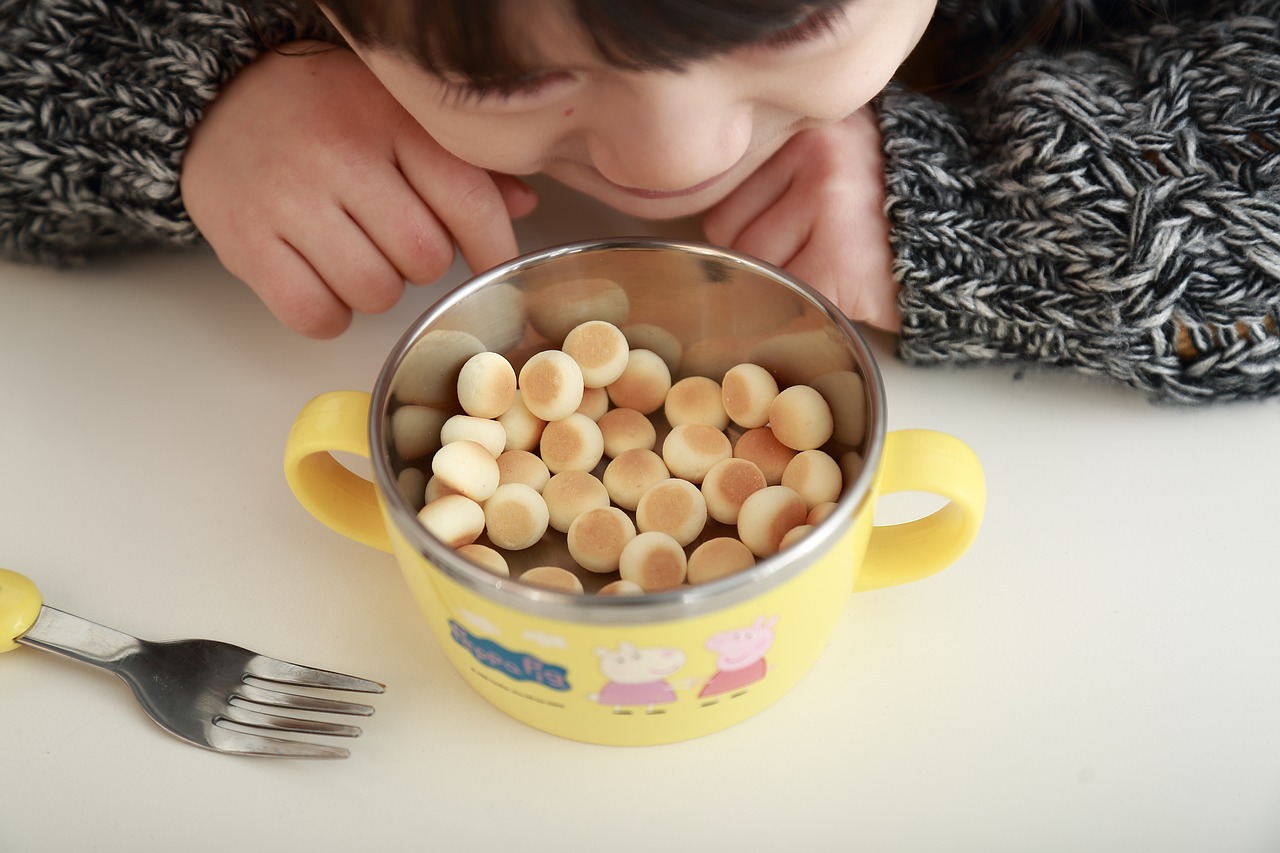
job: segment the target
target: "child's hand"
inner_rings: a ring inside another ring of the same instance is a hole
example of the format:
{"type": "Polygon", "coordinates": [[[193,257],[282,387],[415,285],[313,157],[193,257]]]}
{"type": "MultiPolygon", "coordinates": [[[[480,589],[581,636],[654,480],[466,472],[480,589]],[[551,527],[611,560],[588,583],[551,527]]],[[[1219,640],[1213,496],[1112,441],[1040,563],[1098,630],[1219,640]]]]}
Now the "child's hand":
{"type": "Polygon", "coordinates": [[[739,187],[703,217],[707,240],[754,255],[785,268],[826,295],[851,318],[893,332],[899,328],[900,316],[896,301],[898,288],[891,271],[892,255],[888,239],[889,227],[883,211],[884,180],[879,128],[871,107],[865,107],[841,123],[800,132],[739,187]]]}
{"type": "Polygon", "coordinates": [[[195,131],[183,164],[180,187],[189,215],[229,271],[246,282],[284,325],[311,337],[332,337],[348,327],[353,311],[376,313],[392,308],[402,294],[405,281],[425,284],[439,279],[452,265],[455,241],[472,270],[486,269],[517,254],[510,218],[528,213],[537,202],[531,190],[511,176],[491,174],[463,162],[444,150],[398,105],[357,57],[348,50],[296,43],[284,51],[310,50],[309,55],[264,54],[235,77],[215,101],[195,131]]]}

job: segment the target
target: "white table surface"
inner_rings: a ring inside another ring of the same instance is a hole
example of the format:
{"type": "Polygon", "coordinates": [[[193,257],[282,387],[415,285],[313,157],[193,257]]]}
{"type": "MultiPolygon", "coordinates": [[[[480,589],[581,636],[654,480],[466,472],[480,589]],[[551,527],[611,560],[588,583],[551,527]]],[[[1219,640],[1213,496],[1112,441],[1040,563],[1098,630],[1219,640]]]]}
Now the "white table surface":
{"type": "MultiPolygon", "coordinates": [[[[210,637],[388,683],[348,761],[308,762],[237,758],[188,747],[150,723],[118,678],[26,647],[0,657],[0,851],[517,850],[1280,851],[1280,559],[1277,555],[1280,402],[1185,410],[1157,407],[1128,391],[1068,374],[1009,368],[917,369],[897,362],[888,336],[870,335],[887,387],[889,428],[929,427],[962,437],[982,456],[990,489],[986,523],[971,552],[939,576],[907,586],[851,596],[829,648],[799,687],[772,708],[731,730],[681,745],[629,749],[580,745],[532,730],[493,709],[459,679],[429,637],[391,557],[347,541],[316,522],[292,498],[280,470],[283,439],[300,406],[324,390],[370,388],[393,341],[442,289],[415,289],[388,315],[360,318],[345,336],[319,343],[289,333],[206,252],[135,254],[66,272],[0,263],[0,564],[31,576],[50,605],[150,639],[210,637]]],[[[691,233],[687,223],[657,227],[578,205],[544,187],[550,198],[519,230],[525,250],[575,238],[633,233],[691,233]]]]}

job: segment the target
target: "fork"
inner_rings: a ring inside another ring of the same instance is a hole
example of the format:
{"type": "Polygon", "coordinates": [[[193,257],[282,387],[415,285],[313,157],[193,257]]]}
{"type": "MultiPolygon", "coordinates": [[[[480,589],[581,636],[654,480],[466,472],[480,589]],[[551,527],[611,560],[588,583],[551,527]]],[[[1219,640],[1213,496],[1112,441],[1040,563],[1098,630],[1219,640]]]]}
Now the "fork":
{"type": "Polygon", "coordinates": [[[314,712],[361,716],[371,715],[375,709],[367,705],[276,689],[276,685],[372,693],[383,693],[384,685],[369,680],[286,662],[220,641],[192,639],[158,642],[143,640],[42,604],[37,587],[27,577],[0,567],[0,653],[27,644],[114,672],[127,683],[148,715],[169,733],[198,746],[223,753],[276,757],[315,758],[346,758],[348,749],[273,736],[277,733],[354,737],[362,733],[359,727],[275,713],[314,712]]]}

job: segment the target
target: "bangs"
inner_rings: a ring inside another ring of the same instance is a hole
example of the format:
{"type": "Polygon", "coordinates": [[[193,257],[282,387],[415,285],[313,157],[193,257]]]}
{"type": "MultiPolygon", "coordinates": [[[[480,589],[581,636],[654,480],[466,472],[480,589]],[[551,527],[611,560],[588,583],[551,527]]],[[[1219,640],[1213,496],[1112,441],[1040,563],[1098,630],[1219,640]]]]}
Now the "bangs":
{"type": "MultiPolygon", "coordinates": [[[[678,70],[691,63],[765,39],[798,24],[814,12],[839,8],[846,0],[564,0],[565,5],[606,63],[630,70],[678,70]]],[[[521,30],[542,10],[554,5],[545,0],[330,0],[324,4],[356,41],[394,50],[411,57],[432,72],[454,74],[479,83],[515,79],[539,68],[539,58],[533,55],[521,30]]]]}

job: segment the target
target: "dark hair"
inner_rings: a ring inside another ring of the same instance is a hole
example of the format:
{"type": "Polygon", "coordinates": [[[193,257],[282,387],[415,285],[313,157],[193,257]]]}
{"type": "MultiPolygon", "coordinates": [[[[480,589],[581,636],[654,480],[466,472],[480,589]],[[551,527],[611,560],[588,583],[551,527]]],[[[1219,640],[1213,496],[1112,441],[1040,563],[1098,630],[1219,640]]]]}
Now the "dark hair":
{"type": "MultiPolygon", "coordinates": [[[[623,68],[677,70],[689,63],[764,39],[794,26],[819,13],[837,11],[846,0],[601,0],[569,0],[570,11],[599,52],[609,63],[623,68]]],[[[520,48],[516,14],[530,15],[546,0],[323,0],[323,5],[357,41],[401,51],[435,72],[449,71],[476,81],[500,80],[518,77],[529,70],[527,57],[520,48]]]]}

